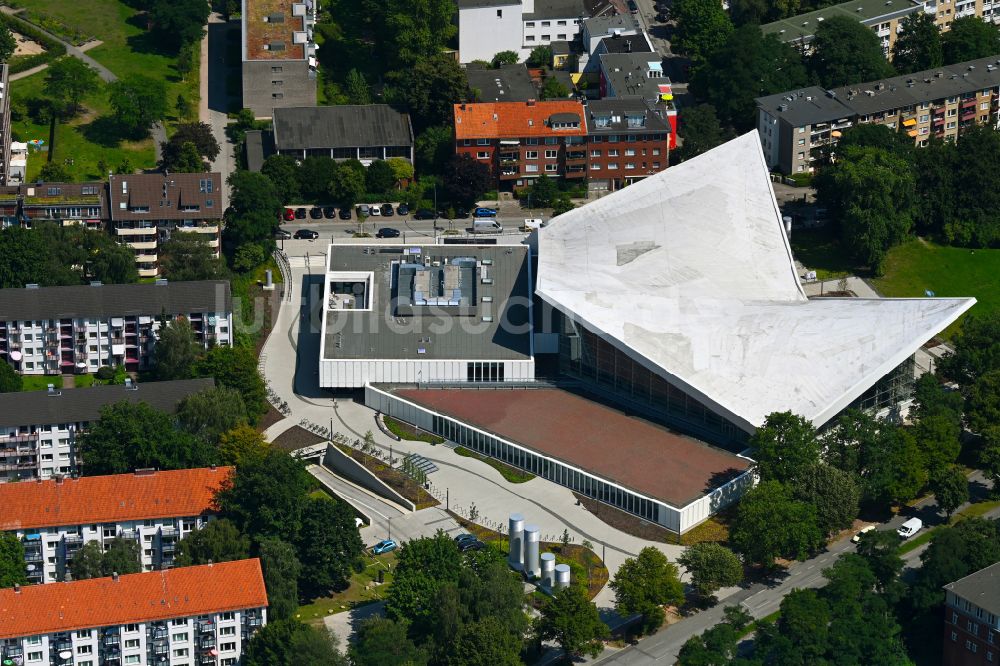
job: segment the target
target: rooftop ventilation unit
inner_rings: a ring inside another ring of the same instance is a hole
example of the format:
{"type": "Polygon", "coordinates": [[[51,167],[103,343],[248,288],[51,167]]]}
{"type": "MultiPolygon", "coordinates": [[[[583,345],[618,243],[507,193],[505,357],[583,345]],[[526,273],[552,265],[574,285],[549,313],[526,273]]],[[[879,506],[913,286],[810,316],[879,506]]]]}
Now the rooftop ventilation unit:
{"type": "Polygon", "coordinates": [[[293,32],[293,44],[306,44],[308,41],[308,37],[306,32],[293,32]]]}

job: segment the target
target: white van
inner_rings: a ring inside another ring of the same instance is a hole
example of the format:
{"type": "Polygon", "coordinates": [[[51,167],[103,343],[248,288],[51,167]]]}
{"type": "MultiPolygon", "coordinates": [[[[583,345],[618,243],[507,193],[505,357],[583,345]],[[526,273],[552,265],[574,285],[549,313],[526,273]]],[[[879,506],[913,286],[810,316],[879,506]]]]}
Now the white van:
{"type": "Polygon", "coordinates": [[[496,219],[490,218],[477,218],[473,220],[473,233],[503,233],[503,227],[496,219]]]}
{"type": "Polygon", "coordinates": [[[922,520],[918,518],[911,518],[897,529],[897,533],[901,538],[906,539],[910,538],[920,530],[922,529],[923,525],[922,520]]]}

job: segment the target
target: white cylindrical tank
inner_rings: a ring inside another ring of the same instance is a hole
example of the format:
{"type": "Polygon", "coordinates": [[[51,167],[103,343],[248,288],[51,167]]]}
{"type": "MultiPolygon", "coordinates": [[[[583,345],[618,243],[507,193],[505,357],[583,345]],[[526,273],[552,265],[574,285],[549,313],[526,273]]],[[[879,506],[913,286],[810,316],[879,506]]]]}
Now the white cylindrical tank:
{"type": "Polygon", "coordinates": [[[790,234],[792,226],[793,218],[790,216],[782,216],[782,220],[785,227],[786,233],[790,234]]]}
{"type": "Polygon", "coordinates": [[[522,514],[518,513],[514,513],[509,516],[509,565],[518,571],[522,570],[523,560],[523,540],[524,518],[522,514]]]}
{"type": "Polygon", "coordinates": [[[554,574],[556,563],[554,554],[549,552],[540,554],[541,568],[541,586],[551,588],[554,586],[554,574]]]}
{"type": "Polygon", "coordinates": [[[540,574],[539,555],[539,548],[540,534],[539,527],[534,525],[525,525],[523,532],[523,537],[524,545],[523,570],[527,576],[534,578],[538,578],[540,574]]]}
{"type": "Polygon", "coordinates": [[[570,583],[570,567],[566,564],[559,564],[555,566],[555,589],[562,589],[568,587],[570,583]]]}

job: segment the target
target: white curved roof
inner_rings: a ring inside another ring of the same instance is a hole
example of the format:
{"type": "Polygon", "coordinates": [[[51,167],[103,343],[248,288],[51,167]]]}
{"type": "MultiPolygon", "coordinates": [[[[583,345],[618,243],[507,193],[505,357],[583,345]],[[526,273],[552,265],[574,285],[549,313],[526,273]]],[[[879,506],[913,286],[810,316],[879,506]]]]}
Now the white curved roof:
{"type": "Polygon", "coordinates": [[[757,134],[753,131],[693,159],[560,216],[540,231],[537,292],[543,299],[748,431],[759,426],[770,412],[790,410],[821,426],[974,304],[975,298],[905,299],[807,298],[799,283],[757,134]]]}

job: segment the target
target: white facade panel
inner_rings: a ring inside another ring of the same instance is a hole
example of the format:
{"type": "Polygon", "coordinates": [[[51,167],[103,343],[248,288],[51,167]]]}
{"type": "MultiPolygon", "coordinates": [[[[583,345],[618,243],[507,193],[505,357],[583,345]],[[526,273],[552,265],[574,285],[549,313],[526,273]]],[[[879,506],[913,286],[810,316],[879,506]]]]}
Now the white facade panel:
{"type": "Polygon", "coordinates": [[[477,60],[489,61],[499,52],[509,50],[522,54],[522,8],[519,4],[487,7],[459,8],[459,52],[460,62],[464,64],[477,60]]]}

